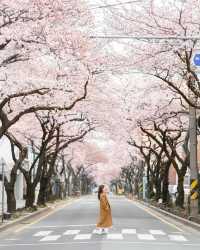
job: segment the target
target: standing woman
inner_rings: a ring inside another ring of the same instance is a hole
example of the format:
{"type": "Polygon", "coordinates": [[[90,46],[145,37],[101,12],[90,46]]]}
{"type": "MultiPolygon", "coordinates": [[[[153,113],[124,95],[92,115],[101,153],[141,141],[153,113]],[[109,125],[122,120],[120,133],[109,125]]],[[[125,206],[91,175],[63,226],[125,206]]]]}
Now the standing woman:
{"type": "Polygon", "coordinates": [[[100,185],[99,187],[98,194],[98,198],[100,202],[100,215],[99,222],[97,224],[97,228],[99,229],[99,233],[108,233],[108,229],[112,226],[112,221],[111,208],[109,203],[107,197],[106,193],[108,192],[107,187],[104,185],[100,185]]]}

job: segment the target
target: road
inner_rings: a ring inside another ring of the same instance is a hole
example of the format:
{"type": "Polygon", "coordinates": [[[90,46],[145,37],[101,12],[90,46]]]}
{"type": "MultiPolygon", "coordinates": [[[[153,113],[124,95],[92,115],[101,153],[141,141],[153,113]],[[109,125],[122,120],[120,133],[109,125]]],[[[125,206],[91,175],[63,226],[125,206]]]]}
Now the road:
{"type": "Polygon", "coordinates": [[[110,231],[108,235],[98,235],[94,234],[95,225],[98,214],[98,202],[95,196],[87,196],[76,201],[39,220],[32,223],[18,226],[18,227],[0,234],[0,250],[4,249],[9,250],[34,250],[39,248],[41,250],[92,250],[131,250],[135,249],[146,250],[169,250],[169,246],[173,250],[192,249],[200,249],[200,232],[173,221],[162,216],[136,202],[130,201],[123,197],[109,197],[112,209],[114,226],[110,231]]]}

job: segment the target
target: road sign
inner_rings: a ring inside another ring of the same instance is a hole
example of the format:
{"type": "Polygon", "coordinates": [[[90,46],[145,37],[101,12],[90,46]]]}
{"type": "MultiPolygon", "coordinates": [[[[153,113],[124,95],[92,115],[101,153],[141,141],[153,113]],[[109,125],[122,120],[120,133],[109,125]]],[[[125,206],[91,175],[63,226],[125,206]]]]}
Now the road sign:
{"type": "Polygon", "coordinates": [[[193,59],[193,62],[195,66],[199,67],[200,65],[200,53],[197,54],[196,53],[193,59]]]}
{"type": "Polygon", "coordinates": [[[191,62],[194,69],[194,71],[199,72],[200,72],[200,50],[194,50],[193,52],[192,61],[191,62]]]}

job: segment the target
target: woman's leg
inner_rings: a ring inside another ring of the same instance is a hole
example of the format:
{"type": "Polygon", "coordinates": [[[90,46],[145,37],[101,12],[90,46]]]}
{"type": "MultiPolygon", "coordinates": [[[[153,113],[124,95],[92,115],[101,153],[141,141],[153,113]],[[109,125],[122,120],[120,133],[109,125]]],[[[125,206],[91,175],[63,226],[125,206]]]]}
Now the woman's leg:
{"type": "Polygon", "coordinates": [[[108,232],[108,228],[102,228],[102,233],[107,234],[108,232]]]}

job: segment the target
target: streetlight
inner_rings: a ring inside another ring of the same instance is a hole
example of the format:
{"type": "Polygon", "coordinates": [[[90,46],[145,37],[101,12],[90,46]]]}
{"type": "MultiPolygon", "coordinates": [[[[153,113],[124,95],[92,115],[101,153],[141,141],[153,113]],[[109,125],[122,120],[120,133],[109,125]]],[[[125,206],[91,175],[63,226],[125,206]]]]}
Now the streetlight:
{"type": "Polygon", "coordinates": [[[1,173],[2,179],[2,224],[4,220],[4,184],[5,170],[5,166],[6,164],[4,159],[3,156],[0,160],[1,165],[2,169],[2,175],[1,173]]]}

